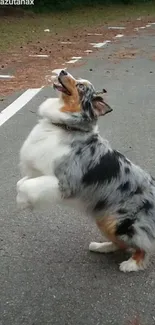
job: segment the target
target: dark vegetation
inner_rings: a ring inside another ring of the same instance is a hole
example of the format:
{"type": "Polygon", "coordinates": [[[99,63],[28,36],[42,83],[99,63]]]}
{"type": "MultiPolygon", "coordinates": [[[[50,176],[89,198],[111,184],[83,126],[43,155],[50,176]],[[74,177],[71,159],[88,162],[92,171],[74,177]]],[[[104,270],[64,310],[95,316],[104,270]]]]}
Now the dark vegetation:
{"type": "Polygon", "coordinates": [[[81,7],[95,7],[98,5],[108,6],[124,4],[122,5],[131,5],[144,4],[154,2],[154,0],[34,0],[34,6],[1,6],[0,11],[6,11],[11,9],[16,11],[19,7],[22,8],[36,12],[57,11],[64,10],[68,10],[81,7]]]}

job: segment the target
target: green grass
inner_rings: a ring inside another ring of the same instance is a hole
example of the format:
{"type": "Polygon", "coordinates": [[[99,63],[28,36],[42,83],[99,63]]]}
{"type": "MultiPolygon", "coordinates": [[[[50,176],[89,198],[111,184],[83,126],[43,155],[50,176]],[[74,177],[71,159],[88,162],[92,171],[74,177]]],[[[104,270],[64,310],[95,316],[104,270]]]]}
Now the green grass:
{"type": "Polygon", "coordinates": [[[16,17],[0,17],[0,52],[4,52],[16,46],[22,46],[26,43],[34,40],[39,39],[46,37],[44,29],[49,28],[52,34],[59,33],[68,29],[73,29],[79,27],[94,27],[103,24],[107,22],[110,24],[117,21],[124,20],[140,16],[144,16],[151,15],[155,12],[155,4],[147,4],[132,6],[118,5],[114,5],[106,7],[104,6],[100,6],[92,8],[84,8],[82,9],[59,13],[57,12],[46,14],[36,14],[26,13],[22,18],[16,17]]]}

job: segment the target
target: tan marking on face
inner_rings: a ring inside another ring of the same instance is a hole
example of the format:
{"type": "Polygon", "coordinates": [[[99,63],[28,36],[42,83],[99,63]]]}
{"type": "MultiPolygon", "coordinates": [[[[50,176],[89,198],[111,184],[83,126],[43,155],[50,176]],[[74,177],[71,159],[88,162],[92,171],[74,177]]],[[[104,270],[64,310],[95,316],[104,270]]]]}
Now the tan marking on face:
{"type": "Polygon", "coordinates": [[[117,219],[113,216],[104,216],[103,219],[97,220],[96,223],[100,230],[107,238],[118,246],[122,249],[127,249],[127,245],[121,240],[116,236],[116,231],[117,219]]]}
{"type": "Polygon", "coordinates": [[[135,263],[139,264],[144,260],[145,256],[145,252],[143,250],[137,249],[133,255],[132,254],[132,258],[137,262],[135,263]]]}
{"type": "Polygon", "coordinates": [[[62,96],[62,100],[63,98],[64,105],[61,109],[62,112],[80,112],[81,110],[80,100],[78,91],[76,85],[77,81],[72,77],[69,75],[65,75],[62,79],[63,83],[71,93],[71,95],[69,96],[63,93],[62,96]]]}
{"type": "Polygon", "coordinates": [[[81,107],[78,93],[78,91],[76,95],[76,92],[73,92],[71,96],[67,96],[64,94],[62,94],[62,98],[64,103],[63,107],[61,109],[62,112],[69,112],[73,113],[75,112],[79,112],[81,111],[81,107]]]}

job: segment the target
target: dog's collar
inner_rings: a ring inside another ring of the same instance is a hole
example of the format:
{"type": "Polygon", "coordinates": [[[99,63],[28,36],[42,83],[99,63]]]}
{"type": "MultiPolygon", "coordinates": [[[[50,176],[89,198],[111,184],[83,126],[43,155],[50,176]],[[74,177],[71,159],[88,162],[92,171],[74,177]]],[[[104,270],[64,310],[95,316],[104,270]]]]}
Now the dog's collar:
{"type": "MultiPolygon", "coordinates": [[[[71,127],[65,124],[57,123],[52,123],[53,125],[61,128],[66,131],[70,132],[75,131],[73,132],[77,131],[75,132],[80,131],[81,131],[83,130],[73,127],[71,127]]],[[[88,130],[84,130],[84,132],[90,132],[88,130]]]]}

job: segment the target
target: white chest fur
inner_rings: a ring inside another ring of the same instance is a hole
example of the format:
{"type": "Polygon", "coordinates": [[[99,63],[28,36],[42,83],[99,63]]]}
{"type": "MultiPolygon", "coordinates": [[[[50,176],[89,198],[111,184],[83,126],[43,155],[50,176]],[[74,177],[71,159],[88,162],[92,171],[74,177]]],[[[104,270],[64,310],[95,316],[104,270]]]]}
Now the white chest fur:
{"type": "Polygon", "coordinates": [[[41,120],[33,129],[23,145],[21,149],[20,155],[21,167],[26,164],[32,169],[36,170],[44,175],[53,175],[54,171],[54,167],[57,161],[64,156],[70,152],[71,148],[65,144],[65,134],[64,130],[53,125],[46,120],[41,120]]]}

